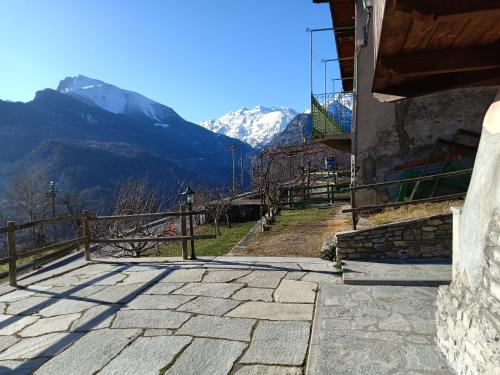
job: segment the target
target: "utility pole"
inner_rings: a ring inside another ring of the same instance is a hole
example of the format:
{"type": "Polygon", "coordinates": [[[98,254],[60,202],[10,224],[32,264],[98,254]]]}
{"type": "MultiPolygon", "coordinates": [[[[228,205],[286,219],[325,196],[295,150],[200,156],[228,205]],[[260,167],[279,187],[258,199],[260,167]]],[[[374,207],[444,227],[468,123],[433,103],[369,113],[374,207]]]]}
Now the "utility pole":
{"type": "MultiPolygon", "coordinates": [[[[56,214],[55,201],[56,194],[55,185],[53,181],[51,181],[49,187],[49,189],[46,194],[50,204],[52,218],[55,218],[56,214]]],[[[57,234],[56,225],[54,221],[52,224],[52,239],[54,243],[57,241],[57,234]]]]}
{"type": "Polygon", "coordinates": [[[237,146],[235,144],[231,144],[229,147],[230,152],[231,150],[232,158],[232,191],[234,195],[236,192],[236,179],[235,160],[235,151],[237,150],[237,146]]]}
{"type": "Polygon", "coordinates": [[[244,186],[244,178],[243,161],[243,152],[241,152],[240,157],[240,162],[241,180],[241,189],[243,192],[244,186]]]}

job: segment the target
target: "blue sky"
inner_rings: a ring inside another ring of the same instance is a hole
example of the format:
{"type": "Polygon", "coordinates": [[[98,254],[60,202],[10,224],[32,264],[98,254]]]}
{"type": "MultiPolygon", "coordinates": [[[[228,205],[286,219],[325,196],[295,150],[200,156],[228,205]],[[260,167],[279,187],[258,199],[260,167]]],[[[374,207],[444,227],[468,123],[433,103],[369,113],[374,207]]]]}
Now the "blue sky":
{"type": "MultiPolygon", "coordinates": [[[[47,87],[55,89],[59,81],[65,77],[80,74],[99,79],[137,92],[172,107],[186,119],[194,122],[219,117],[231,110],[258,105],[271,106],[288,106],[301,111],[309,104],[309,34],[305,32],[306,27],[332,27],[327,4],[313,4],[311,0],[46,0],[0,0],[0,99],[27,101],[32,99],[36,91],[47,87]]],[[[314,45],[315,86],[323,88],[323,72],[321,58],[335,58],[335,46],[331,32],[315,33],[314,45]]],[[[328,67],[331,72],[330,77],[338,77],[337,63],[331,63],[328,67]]]]}

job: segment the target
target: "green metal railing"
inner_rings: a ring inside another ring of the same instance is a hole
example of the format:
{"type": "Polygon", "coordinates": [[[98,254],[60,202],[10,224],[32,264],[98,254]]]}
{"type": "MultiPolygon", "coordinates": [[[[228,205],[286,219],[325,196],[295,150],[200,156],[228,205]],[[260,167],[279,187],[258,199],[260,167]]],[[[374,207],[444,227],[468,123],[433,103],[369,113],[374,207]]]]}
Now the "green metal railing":
{"type": "Polygon", "coordinates": [[[311,96],[311,103],[312,125],[312,136],[338,135],[342,135],[345,133],[341,126],[335,122],[330,114],[318,101],[314,96],[311,96]]]}

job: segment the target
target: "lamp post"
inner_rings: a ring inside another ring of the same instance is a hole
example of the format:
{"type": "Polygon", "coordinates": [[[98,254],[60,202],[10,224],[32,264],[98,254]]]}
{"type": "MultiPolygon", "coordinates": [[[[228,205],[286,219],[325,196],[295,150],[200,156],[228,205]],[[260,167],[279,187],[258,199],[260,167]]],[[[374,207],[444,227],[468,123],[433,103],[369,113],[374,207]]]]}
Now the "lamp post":
{"type": "MultiPolygon", "coordinates": [[[[46,195],[49,200],[51,211],[52,218],[55,218],[56,214],[55,205],[56,192],[55,185],[53,181],[50,181],[49,188],[47,192],[46,191],[46,195]]],[[[52,223],[52,239],[54,243],[57,242],[57,231],[55,223],[52,223]]]]}
{"type": "Polygon", "coordinates": [[[231,150],[232,156],[232,194],[234,195],[236,191],[236,181],[235,172],[236,174],[235,165],[235,152],[237,149],[237,148],[236,144],[231,144],[229,147],[230,152],[231,150]]]}
{"type": "Polygon", "coordinates": [[[186,198],[186,202],[188,206],[189,216],[189,223],[190,233],[191,241],[190,239],[191,249],[191,254],[190,258],[191,260],[195,260],[196,258],[194,241],[193,236],[194,236],[193,225],[192,210],[192,206],[194,202],[194,198],[195,192],[188,186],[184,192],[182,193],[186,198]]]}

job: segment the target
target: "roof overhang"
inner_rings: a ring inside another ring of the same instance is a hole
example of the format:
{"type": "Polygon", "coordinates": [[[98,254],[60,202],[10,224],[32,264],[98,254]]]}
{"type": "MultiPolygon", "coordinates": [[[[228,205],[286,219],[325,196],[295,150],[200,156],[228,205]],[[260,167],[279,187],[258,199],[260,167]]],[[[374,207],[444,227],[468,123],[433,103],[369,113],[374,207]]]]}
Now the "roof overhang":
{"type": "Polygon", "coordinates": [[[500,85],[500,0],[377,0],[374,5],[380,9],[374,9],[375,69],[372,91],[385,101],[427,94],[449,89],[464,87],[500,85]]]}
{"type": "Polygon", "coordinates": [[[314,3],[329,3],[334,31],[334,34],[339,62],[342,85],[344,91],[353,91],[354,64],[355,40],[355,0],[313,0],[314,3]]]}

